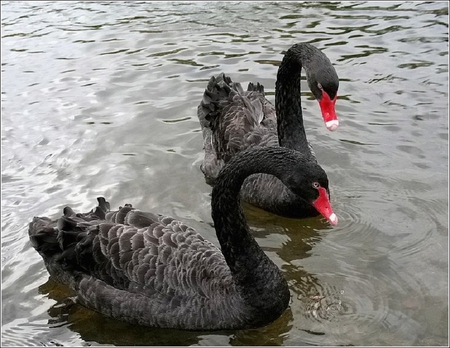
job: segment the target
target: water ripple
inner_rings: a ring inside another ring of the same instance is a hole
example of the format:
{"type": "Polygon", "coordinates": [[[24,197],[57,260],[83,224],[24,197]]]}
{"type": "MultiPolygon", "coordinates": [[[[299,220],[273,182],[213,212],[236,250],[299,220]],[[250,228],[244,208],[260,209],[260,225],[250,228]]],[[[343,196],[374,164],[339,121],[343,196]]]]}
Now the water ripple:
{"type": "Polygon", "coordinates": [[[86,2],[68,6],[66,2],[10,2],[2,2],[2,219],[3,343],[14,345],[61,345],[74,346],[90,344],[147,345],[201,344],[206,345],[446,345],[448,340],[448,195],[448,4],[443,2],[339,2],[216,3],[112,2],[86,2]],[[331,227],[320,217],[302,220],[284,219],[250,208],[245,210],[256,239],[282,270],[290,286],[293,302],[280,319],[265,328],[235,332],[193,333],[138,328],[104,318],[79,306],[64,302],[71,295],[51,281],[39,256],[28,244],[27,225],[33,215],[58,215],[67,203],[81,211],[90,210],[97,195],[107,195],[114,206],[128,201],[149,209],[187,219],[211,240],[215,240],[210,213],[210,190],[199,169],[202,153],[201,131],[195,114],[208,78],[223,71],[245,86],[249,81],[263,83],[269,99],[274,102],[276,72],[285,50],[298,40],[315,44],[329,56],[340,77],[339,97],[336,106],[341,125],[337,133],[325,132],[318,105],[302,78],[302,104],[308,138],[329,178],[332,205],[339,218],[339,226],[331,227]]]}

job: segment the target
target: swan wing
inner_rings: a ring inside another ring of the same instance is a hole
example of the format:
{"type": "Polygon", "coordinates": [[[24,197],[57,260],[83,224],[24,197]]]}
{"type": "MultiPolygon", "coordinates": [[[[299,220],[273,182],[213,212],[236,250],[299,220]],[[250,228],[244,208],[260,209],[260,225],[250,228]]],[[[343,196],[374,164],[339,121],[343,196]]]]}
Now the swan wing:
{"type": "Polygon", "coordinates": [[[203,132],[205,156],[202,166],[202,170],[207,178],[213,181],[224,164],[236,153],[252,146],[265,146],[269,143],[278,144],[276,132],[276,115],[274,107],[265,97],[263,85],[249,83],[248,90],[244,91],[240,84],[234,82],[227,76],[222,74],[211,78],[205,91],[203,99],[198,108],[198,115],[203,132]]]}
{"type": "Polygon", "coordinates": [[[228,303],[230,308],[236,309],[240,300],[235,295],[236,290],[227,264],[220,250],[187,225],[170,217],[139,211],[127,205],[114,212],[103,210],[101,201],[96,210],[85,214],[75,214],[71,208],[64,208],[64,214],[57,222],[46,218],[34,218],[29,230],[31,242],[43,257],[50,274],[75,289],[81,303],[104,314],[129,321],[153,326],[168,327],[181,327],[203,325],[207,317],[216,313],[217,307],[228,303]]]}

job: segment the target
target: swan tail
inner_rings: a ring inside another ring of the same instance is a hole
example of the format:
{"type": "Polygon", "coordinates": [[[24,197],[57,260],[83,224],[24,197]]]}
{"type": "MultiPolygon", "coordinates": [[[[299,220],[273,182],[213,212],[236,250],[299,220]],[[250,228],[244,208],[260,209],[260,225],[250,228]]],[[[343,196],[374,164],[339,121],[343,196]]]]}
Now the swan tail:
{"type": "Polygon", "coordinates": [[[58,253],[61,252],[57,238],[58,234],[57,224],[57,220],[52,220],[46,217],[34,217],[30,223],[28,232],[30,241],[32,245],[41,255],[45,255],[49,257],[58,253]]]}
{"type": "Polygon", "coordinates": [[[77,281],[76,255],[75,250],[76,245],[87,233],[81,229],[76,227],[75,223],[70,221],[68,217],[64,216],[57,220],[52,220],[46,217],[34,217],[30,223],[28,232],[30,241],[32,245],[41,256],[49,273],[55,280],[74,288],[77,281]],[[67,229],[68,230],[61,230],[60,227],[67,229]]]}
{"type": "Polygon", "coordinates": [[[240,83],[233,82],[229,76],[222,73],[217,76],[212,76],[208,83],[197,111],[203,134],[205,156],[200,168],[205,176],[207,183],[213,185],[214,181],[224,164],[235,154],[244,149],[258,144],[261,138],[269,130],[272,123],[276,122],[275,110],[265,97],[264,88],[260,83],[249,83],[247,91],[243,89],[240,83]]]}
{"type": "Polygon", "coordinates": [[[222,73],[217,76],[212,76],[209,81],[203,95],[202,101],[198,107],[198,115],[202,128],[211,128],[211,120],[219,116],[224,102],[228,101],[229,97],[233,90],[239,93],[243,93],[243,89],[239,83],[234,83],[231,78],[222,73]]]}
{"type": "Polygon", "coordinates": [[[34,217],[30,223],[28,231],[30,242],[43,258],[46,263],[54,262],[58,262],[64,259],[66,263],[70,261],[75,251],[76,245],[86,239],[89,233],[96,235],[95,228],[101,223],[125,224],[139,228],[147,227],[161,220],[161,216],[150,212],[144,212],[134,209],[131,204],[127,204],[115,211],[110,211],[110,204],[103,197],[99,197],[97,207],[87,213],[75,213],[72,208],[66,206],[63,210],[63,214],[59,219],[53,220],[47,217],[34,217]]]}
{"type": "Polygon", "coordinates": [[[34,217],[30,223],[28,231],[30,242],[35,249],[42,257],[49,273],[59,281],[73,287],[76,282],[76,276],[78,269],[78,261],[77,248],[85,241],[90,238],[89,232],[93,231],[93,226],[106,219],[106,216],[109,211],[109,203],[102,197],[98,197],[98,206],[94,209],[87,213],[75,213],[72,208],[66,206],[63,210],[63,214],[59,219],[53,220],[47,217],[34,217]]]}
{"type": "Polygon", "coordinates": [[[264,86],[259,83],[256,84],[256,85],[250,82],[247,89],[248,92],[256,92],[261,93],[264,97],[265,95],[264,90],[264,86]]]}

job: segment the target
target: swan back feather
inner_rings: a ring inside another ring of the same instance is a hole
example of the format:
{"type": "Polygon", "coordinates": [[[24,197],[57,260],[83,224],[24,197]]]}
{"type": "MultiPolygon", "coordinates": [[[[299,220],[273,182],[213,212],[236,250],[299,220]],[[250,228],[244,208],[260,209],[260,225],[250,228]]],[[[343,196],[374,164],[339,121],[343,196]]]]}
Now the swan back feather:
{"type": "Polygon", "coordinates": [[[276,116],[274,106],[265,98],[264,87],[259,84],[249,83],[247,91],[244,91],[240,83],[233,82],[231,78],[222,73],[216,77],[214,75],[209,81],[202,100],[198,108],[198,115],[202,130],[204,141],[205,158],[202,164],[201,168],[208,183],[212,184],[225,163],[237,153],[253,146],[276,146],[278,142],[276,136],[276,116]]]}
{"type": "Polygon", "coordinates": [[[35,217],[28,227],[31,243],[43,257],[49,273],[59,281],[68,285],[76,290],[79,302],[111,317],[148,326],[195,329],[226,328],[246,326],[246,316],[243,300],[237,291],[228,266],[220,250],[188,226],[170,217],[139,211],[127,205],[113,212],[103,210],[106,206],[103,198],[99,198],[99,205],[95,210],[85,214],[76,214],[69,208],[64,209],[65,215],[55,221],[42,217],[35,217]]]}

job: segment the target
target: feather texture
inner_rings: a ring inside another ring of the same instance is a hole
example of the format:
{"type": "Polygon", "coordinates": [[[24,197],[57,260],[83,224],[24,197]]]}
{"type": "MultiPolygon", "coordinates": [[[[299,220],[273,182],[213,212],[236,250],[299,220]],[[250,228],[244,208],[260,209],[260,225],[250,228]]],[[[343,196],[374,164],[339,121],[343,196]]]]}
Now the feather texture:
{"type": "Polygon", "coordinates": [[[80,302],[109,316],[131,322],[150,326],[169,327],[196,328],[197,323],[218,323],[233,320],[242,305],[240,297],[228,297],[229,293],[235,292],[235,286],[224,258],[219,249],[185,224],[172,218],[136,210],[129,205],[112,212],[100,209],[105,198],[99,198],[99,207],[94,211],[84,214],[76,214],[69,208],[64,216],[53,222],[46,218],[35,218],[30,225],[30,238],[32,243],[43,256],[50,273],[76,290],[80,302]],[[51,244],[60,255],[54,258],[48,258],[48,239],[55,239],[51,244]],[[76,236],[73,243],[69,242],[76,236]],[[229,309],[233,309],[232,315],[229,309]]]}
{"type": "Polygon", "coordinates": [[[221,250],[184,223],[169,217],[138,210],[127,204],[116,211],[110,211],[109,203],[102,197],[98,198],[98,207],[87,213],[76,213],[69,207],[64,208],[62,217],[54,221],[46,217],[35,217],[29,225],[29,235],[32,246],[40,253],[51,276],[75,290],[80,303],[105,315],[132,323],[167,328],[192,329],[238,329],[264,326],[279,317],[288,306],[290,296],[287,284],[281,271],[265,254],[251,235],[239,202],[239,191],[246,177],[258,172],[277,176],[295,192],[302,194],[302,198],[309,202],[317,200],[319,194],[313,183],[325,184],[325,173],[317,164],[309,162],[296,151],[277,147],[247,149],[233,157],[222,170],[212,193],[212,214],[221,250]]]}

